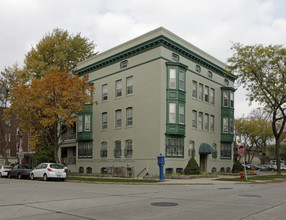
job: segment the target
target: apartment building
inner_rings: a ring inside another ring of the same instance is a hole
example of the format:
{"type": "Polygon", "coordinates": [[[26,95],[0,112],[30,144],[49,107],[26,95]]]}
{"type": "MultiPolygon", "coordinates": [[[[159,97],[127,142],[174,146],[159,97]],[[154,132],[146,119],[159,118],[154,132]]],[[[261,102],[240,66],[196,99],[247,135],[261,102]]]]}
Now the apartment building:
{"type": "Polygon", "coordinates": [[[70,138],[66,138],[60,152],[62,161],[66,163],[72,172],[124,174],[130,176],[158,175],[157,156],[161,154],[165,156],[165,164],[164,169],[166,174],[182,172],[191,157],[194,157],[200,166],[202,172],[228,171],[232,168],[234,120],[234,84],[235,76],[226,72],[225,64],[164,28],[160,27],[143,35],[97,55],[92,58],[78,64],[76,71],[80,76],[89,76],[89,83],[94,84],[95,90],[93,96],[94,104],[87,104],[83,113],[79,115],[77,127],[70,138]]]}

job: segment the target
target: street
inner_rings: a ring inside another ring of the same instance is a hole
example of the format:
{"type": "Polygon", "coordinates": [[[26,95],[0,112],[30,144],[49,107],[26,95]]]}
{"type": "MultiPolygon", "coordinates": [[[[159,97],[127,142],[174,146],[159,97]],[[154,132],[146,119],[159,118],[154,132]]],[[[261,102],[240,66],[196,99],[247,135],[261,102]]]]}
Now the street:
{"type": "Polygon", "coordinates": [[[275,219],[284,219],[286,215],[286,182],[280,183],[256,184],[245,184],[221,183],[210,185],[173,185],[151,184],[140,185],[122,184],[96,184],[50,181],[49,182],[0,178],[0,219],[42,220],[49,219],[61,220],[67,219],[71,220],[75,219],[79,220],[83,219],[112,220],[117,219],[122,220],[131,219],[129,220],[150,219],[154,220],[189,219],[198,219],[202,220],[207,219],[240,219],[250,220],[255,219],[264,220],[275,219]]]}

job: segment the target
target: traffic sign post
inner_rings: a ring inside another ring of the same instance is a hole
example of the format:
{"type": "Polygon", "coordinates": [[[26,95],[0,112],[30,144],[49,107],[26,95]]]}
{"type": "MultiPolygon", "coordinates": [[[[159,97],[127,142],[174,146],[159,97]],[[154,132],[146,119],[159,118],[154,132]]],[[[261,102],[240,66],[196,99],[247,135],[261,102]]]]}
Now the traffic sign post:
{"type": "Polygon", "coordinates": [[[246,181],[247,179],[246,164],[245,161],[245,149],[243,145],[240,145],[238,148],[238,154],[243,158],[244,164],[244,170],[246,181]]]}

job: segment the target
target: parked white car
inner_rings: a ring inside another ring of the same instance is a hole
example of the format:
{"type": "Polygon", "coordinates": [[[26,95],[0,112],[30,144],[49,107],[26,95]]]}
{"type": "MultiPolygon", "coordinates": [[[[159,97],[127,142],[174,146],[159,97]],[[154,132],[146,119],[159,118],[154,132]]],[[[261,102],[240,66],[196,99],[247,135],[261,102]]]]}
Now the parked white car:
{"type": "Polygon", "coordinates": [[[4,165],[0,165],[0,178],[6,176],[7,178],[8,175],[8,171],[12,169],[14,167],[4,165]]]}
{"type": "Polygon", "coordinates": [[[38,179],[36,178],[42,179],[45,181],[49,180],[50,179],[58,179],[62,181],[64,181],[66,177],[66,170],[64,166],[64,165],[56,163],[40,163],[35,169],[31,171],[30,176],[31,180],[38,179]]]}

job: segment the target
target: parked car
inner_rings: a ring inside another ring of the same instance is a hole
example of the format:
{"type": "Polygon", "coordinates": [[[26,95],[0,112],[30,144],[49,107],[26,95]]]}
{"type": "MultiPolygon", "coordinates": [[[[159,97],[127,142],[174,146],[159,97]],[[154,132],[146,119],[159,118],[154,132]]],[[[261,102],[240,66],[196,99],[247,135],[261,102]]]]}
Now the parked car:
{"type": "Polygon", "coordinates": [[[31,181],[37,178],[42,179],[45,181],[49,180],[50,179],[58,179],[62,181],[64,181],[66,177],[66,170],[64,166],[64,165],[56,163],[40,163],[30,174],[31,181]]]}
{"type": "Polygon", "coordinates": [[[17,177],[20,179],[22,178],[26,178],[29,177],[30,173],[32,170],[30,166],[25,164],[18,164],[20,165],[15,165],[12,169],[8,171],[8,175],[7,173],[8,178],[17,177]]]}
{"type": "Polygon", "coordinates": [[[1,165],[0,166],[0,178],[6,176],[7,178],[8,174],[8,171],[12,169],[12,167],[11,166],[1,165]]]}

